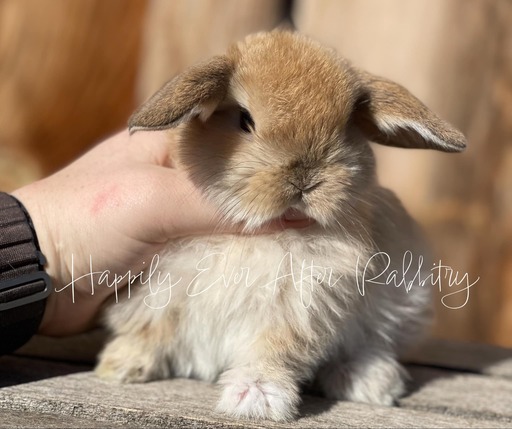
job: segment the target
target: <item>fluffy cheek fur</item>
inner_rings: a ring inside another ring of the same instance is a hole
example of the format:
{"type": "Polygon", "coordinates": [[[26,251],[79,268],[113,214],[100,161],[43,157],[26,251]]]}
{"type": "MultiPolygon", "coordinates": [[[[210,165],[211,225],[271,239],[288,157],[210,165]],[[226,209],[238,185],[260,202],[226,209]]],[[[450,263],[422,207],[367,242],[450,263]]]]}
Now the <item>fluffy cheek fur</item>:
{"type": "Polygon", "coordinates": [[[291,148],[255,133],[242,133],[234,126],[230,129],[226,124],[226,114],[216,114],[205,123],[199,120],[193,121],[184,131],[179,157],[188,169],[196,185],[206,193],[222,211],[225,221],[243,222],[249,231],[272,219],[281,216],[288,208],[293,207],[302,211],[325,227],[340,227],[340,218],[353,216],[366,188],[374,183],[374,160],[370,149],[365,142],[356,140],[348,145],[341,136],[332,136],[324,141],[312,142],[307,146],[291,148]],[[307,189],[302,193],[297,186],[307,189]]]}

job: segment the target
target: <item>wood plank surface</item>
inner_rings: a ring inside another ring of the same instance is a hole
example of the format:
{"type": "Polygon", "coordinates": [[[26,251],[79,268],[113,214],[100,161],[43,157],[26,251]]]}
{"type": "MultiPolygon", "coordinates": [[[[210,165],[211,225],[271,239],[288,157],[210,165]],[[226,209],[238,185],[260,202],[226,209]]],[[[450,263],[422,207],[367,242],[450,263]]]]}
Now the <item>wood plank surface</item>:
{"type": "Polygon", "coordinates": [[[440,339],[429,339],[413,354],[409,357],[408,361],[418,364],[437,367],[471,372],[499,377],[512,378],[512,350],[507,348],[477,343],[449,341],[440,339]]]}
{"type": "Polygon", "coordinates": [[[52,337],[36,335],[27,343],[16,352],[17,355],[27,356],[78,363],[94,364],[96,361],[96,357],[103,347],[106,341],[108,336],[105,330],[101,329],[96,329],[89,332],[67,337],[52,337]]]}
{"type": "Polygon", "coordinates": [[[41,361],[24,358],[5,357],[0,359],[1,377],[6,373],[23,378],[23,383],[0,388],[0,408],[4,415],[23,413],[31,427],[47,427],[47,423],[58,424],[52,419],[52,415],[63,416],[61,427],[69,426],[75,418],[78,426],[92,420],[105,427],[130,426],[148,427],[255,428],[271,427],[278,428],[389,427],[510,427],[512,420],[512,382],[504,379],[417,367],[410,368],[414,381],[411,394],[400,402],[400,406],[392,408],[345,402],[330,401],[319,397],[305,396],[300,417],[297,421],[285,424],[266,422],[243,422],[230,419],[213,411],[219,392],[215,386],[199,381],[183,379],[166,380],[137,385],[118,385],[100,381],[89,371],[82,372],[85,366],[41,361]],[[37,376],[36,369],[40,364],[45,377],[37,376]],[[37,378],[33,381],[26,380],[30,374],[37,378]],[[40,414],[45,416],[39,421],[36,417],[40,414]]]}
{"type": "Polygon", "coordinates": [[[400,400],[400,406],[420,410],[425,410],[442,414],[487,420],[500,421],[512,426],[512,381],[510,380],[482,375],[459,373],[452,371],[417,367],[408,369],[414,381],[413,393],[400,400]]]}
{"type": "Polygon", "coordinates": [[[11,190],[34,179],[34,174],[45,175],[65,165],[93,144],[125,126],[129,116],[135,107],[135,89],[143,24],[147,0],[54,0],[50,1],[28,0],[1,0],[0,5],[0,117],[0,148],[11,149],[0,151],[2,155],[13,154],[10,160],[13,164],[7,171],[0,170],[0,177],[7,173],[19,173],[19,181],[0,179],[3,190],[11,190]],[[32,175],[24,171],[34,164],[40,168],[32,175]]]}
{"type": "MultiPolygon", "coordinates": [[[[61,414],[46,414],[26,411],[22,413],[18,411],[8,410],[1,410],[0,415],[0,427],[12,429],[31,428],[46,428],[50,429],[55,428],[106,428],[105,422],[92,419],[83,419],[70,416],[66,416],[61,414]]],[[[140,427],[140,426],[124,424],[117,424],[109,422],[107,427],[140,427]]]]}
{"type": "Polygon", "coordinates": [[[301,417],[295,422],[284,424],[269,422],[242,422],[229,419],[213,411],[218,393],[214,386],[197,381],[180,379],[161,381],[139,385],[120,386],[99,381],[90,373],[81,373],[44,380],[28,385],[0,389],[0,406],[7,409],[45,413],[55,413],[86,419],[94,418],[99,421],[111,422],[115,424],[134,424],[142,426],[171,427],[185,427],[189,426],[238,428],[242,427],[261,428],[265,427],[286,428],[328,428],[345,426],[358,427],[507,427],[507,421],[458,417],[422,411],[374,406],[344,402],[335,402],[319,398],[305,397],[305,403],[301,410],[301,417]]]}

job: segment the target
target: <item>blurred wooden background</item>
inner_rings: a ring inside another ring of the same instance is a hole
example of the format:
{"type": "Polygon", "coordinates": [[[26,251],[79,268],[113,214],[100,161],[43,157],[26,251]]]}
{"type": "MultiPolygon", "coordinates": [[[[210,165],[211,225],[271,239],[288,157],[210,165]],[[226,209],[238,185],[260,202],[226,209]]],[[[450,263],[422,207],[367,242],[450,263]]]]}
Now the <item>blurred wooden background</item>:
{"type": "Polygon", "coordinates": [[[359,66],[403,84],[441,116],[459,127],[469,139],[469,148],[462,156],[376,147],[381,182],[396,191],[412,214],[423,224],[442,262],[472,280],[481,279],[471,288],[469,302],[460,309],[449,309],[465,302],[456,296],[441,302],[443,296],[458,289],[445,287],[436,297],[437,321],[434,333],[439,337],[483,341],[512,347],[512,0],[85,0],[0,0],[0,189],[8,191],[54,171],[103,138],[124,126],[132,109],[172,76],[200,59],[222,52],[230,42],[254,31],[273,28],[284,20],[292,20],[298,29],[334,47],[359,66]]]}

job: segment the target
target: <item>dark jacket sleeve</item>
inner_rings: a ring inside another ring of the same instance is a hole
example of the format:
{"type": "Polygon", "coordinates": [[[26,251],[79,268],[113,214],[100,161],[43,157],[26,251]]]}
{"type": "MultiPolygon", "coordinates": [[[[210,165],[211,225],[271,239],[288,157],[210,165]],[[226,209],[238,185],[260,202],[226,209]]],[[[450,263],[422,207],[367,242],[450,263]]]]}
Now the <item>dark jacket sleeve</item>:
{"type": "Polygon", "coordinates": [[[49,279],[44,270],[45,259],[40,251],[36,235],[30,217],[20,202],[13,197],[5,193],[0,193],[0,354],[12,352],[29,340],[37,330],[44,312],[46,299],[50,288],[49,279]]]}

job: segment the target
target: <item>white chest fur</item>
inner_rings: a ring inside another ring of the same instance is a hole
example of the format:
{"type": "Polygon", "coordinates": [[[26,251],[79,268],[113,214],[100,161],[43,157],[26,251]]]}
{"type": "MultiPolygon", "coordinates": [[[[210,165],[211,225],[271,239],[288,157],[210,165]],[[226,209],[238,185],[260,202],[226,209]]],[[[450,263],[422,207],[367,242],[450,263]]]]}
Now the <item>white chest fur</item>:
{"type": "Polygon", "coordinates": [[[346,245],[342,239],[320,236],[313,227],[311,234],[299,234],[291,230],[277,234],[272,241],[268,236],[234,236],[230,235],[180,240],[173,244],[163,256],[153,262],[151,275],[144,280],[145,284],[134,286],[129,301],[117,306],[112,313],[111,319],[117,326],[131,313],[129,324],[151,329],[158,325],[164,325],[167,339],[163,344],[175,375],[214,380],[223,370],[254,360],[254,342],[282,327],[292,328],[306,338],[314,337],[321,330],[331,331],[348,317],[348,304],[357,293],[355,273],[358,258],[368,259],[364,249],[346,245]]]}

